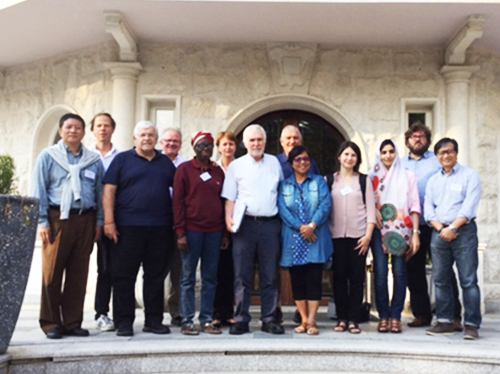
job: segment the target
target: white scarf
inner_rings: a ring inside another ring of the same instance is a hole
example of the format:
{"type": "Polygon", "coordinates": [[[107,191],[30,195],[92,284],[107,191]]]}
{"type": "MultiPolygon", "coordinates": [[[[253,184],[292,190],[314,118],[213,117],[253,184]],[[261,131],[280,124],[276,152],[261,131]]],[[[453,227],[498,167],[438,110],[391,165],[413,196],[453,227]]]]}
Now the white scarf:
{"type": "Polygon", "coordinates": [[[409,187],[409,179],[399,157],[397,146],[393,143],[395,151],[395,160],[388,171],[386,167],[381,160],[380,153],[380,146],[377,148],[376,159],[374,164],[368,174],[372,181],[376,200],[376,205],[382,216],[383,224],[381,231],[382,236],[382,240],[388,252],[397,255],[402,255],[406,250],[409,245],[411,237],[411,231],[413,227],[412,221],[409,215],[409,203],[408,199],[409,187]]]}
{"type": "Polygon", "coordinates": [[[64,182],[63,190],[61,200],[60,213],[60,219],[63,220],[68,219],[71,207],[72,201],[79,201],[81,198],[81,190],[80,171],[100,160],[100,156],[97,154],[88,150],[82,143],[81,148],[82,156],[77,164],[71,165],[68,161],[68,157],[66,147],[61,139],[57,144],[48,148],[48,153],[55,162],[65,170],[69,173],[68,174],[64,182]]]}

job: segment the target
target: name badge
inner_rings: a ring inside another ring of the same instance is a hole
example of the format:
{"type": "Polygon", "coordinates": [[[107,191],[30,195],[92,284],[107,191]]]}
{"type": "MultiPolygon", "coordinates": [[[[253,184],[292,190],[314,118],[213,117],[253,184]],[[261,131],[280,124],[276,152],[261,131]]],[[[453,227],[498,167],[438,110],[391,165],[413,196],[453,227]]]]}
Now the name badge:
{"type": "Polygon", "coordinates": [[[462,186],[460,184],[454,183],[452,185],[451,183],[450,190],[452,191],[461,192],[462,190],[462,186]]]}
{"type": "Polygon", "coordinates": [[[340,191],[342,195],[342,196],[346,196],[352,193],[353,191],[352,187],[350,186],[346,186],[348,187],[345,187],[340,191]]]}
{"type": "Polygon", "coordinates": [[[84,172],[84,176],[90,179],[95,180],[96,174],[96,173],[90,170],[85,170],[84,172]]]}
{"type": "Polygon", "coordinates": [[[212,178],[210,174],[208,172],[204,172],[204,173],[200,175],[200,178],[205,182],[211,179],[212,178]]]}

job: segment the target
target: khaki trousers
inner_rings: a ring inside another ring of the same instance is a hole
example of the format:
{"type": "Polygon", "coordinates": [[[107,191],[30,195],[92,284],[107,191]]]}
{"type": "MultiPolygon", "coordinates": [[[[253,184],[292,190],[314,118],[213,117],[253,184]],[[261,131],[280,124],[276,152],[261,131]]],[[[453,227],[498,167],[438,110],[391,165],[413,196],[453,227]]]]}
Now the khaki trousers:
{"type": "Polygon", "coordinates": [[[51,208],[49,212],[49,220],[51,228],[51,238],[50,243],[44,243],[42,249],[42,291],[40,317],[39,322],[42,329],[45,333],[55,327],[61,327],[66,330],[70,330],[81,327],[83,319],[83,310],[87,281],[90,256],[93,248],[95,232],[96,216],[93,210],[87,211],[82,214],[71,213],[68,220],[59,220],[60,212],[51,208]]]}

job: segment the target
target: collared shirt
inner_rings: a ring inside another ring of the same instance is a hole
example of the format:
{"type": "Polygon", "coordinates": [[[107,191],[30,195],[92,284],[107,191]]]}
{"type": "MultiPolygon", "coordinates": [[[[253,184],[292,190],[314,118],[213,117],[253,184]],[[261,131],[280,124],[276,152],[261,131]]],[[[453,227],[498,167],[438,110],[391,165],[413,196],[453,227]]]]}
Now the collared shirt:
{"type": "Polygon", "coordinates": [[[481,183],[479,175],[476,171],[461,165],[457,163],[448,175],[442,170],[431,177],[427,184],[425,199],[425,219],[427,222],[434,221],[438,221],[445,225],[450,225],[456,218],[465,218],[469,221],[475,218],[481,195],[481,183]]]}
{"type": "Polygon", "coordinates": [[[264,154],[263,158],[258,162],[250,155],[246,154],[231,163],[227,171],[221,196],[231,201],[242,201],[247,207],[246,215],[255,216],[266,216],[270,217],[278,214],[277,199],[277,195],[279,182],[283,179],[283,173],[279,162],[275,156],[268,154],[264,154]]]}
{"type": "Polygon", "coordinates": [[[426,151],[422,157],[418,160],[412,158],[408,155],[401,158],[402,164],[407,170],[414,172],[417,178],[419,195],[422,213],[420,217],[420,225],[425,225],[424,212],[424,206],[426,186],[430,177],[440,170],[442,167],[434,153],[430,151],[426,151]]]}
{"type": "Polygon", "coordinates": [[[168,157],[156,151],[153,159],[149,160],[139,155],[134,148],[130,150],[119,153],[112,162],[104,178],[104,183],[117,186],[115,201],[115,223],[120,226],[132,226],[147,227],[172,226],[173,220],[172,203],[169,188],[172,187],[176,169],[168,157]]]}
{"type": "MultiPolygon", "coordinates": [[[[284,178],[286,179],[292,175],[293,170],[291,165],[288,161],[288,158],[284,152],[276,156],[282,168],[284,178]]],[[[310,172],[313,174],[320,175],[320,172],[318,167],[315,161],[311,158],[311,163],[310,172]]]]}
{"type": "Polygon", "coordinates": [[[189,161],[189,160],[185,158],[179,154],[178,154],[174,160],[172,161],[175,167],[178,168],[181,164],[186,162],[189,161]]]}
{"type": "MultiPolygon", "coordinates": [[[[63,190],[68,172],[59,165],[49,154],[47,150],[43,150],[37,159],[34,170],[34,175],[33,196],[40,198],[40,208],[39,225],[43,227],[49,227],[48,213],[50,206],[60,206],[63,190]]],[[[102,226],[104,217],[102,207],[102,200],[103,186],[102,181],[104,173],[102,163],[97,161],[86,168],[80,171],[81,191],[81,199],[77,201],[73,200],[71,204],[71,209],[85,210],[93,208],[96,209],[97,225],[102,226]]],[[[82,156],[82,148],[76,155],[72,153],[66,145],[64,145],[67,152],[68,161],[70,165],[74,165],[78,163],[82,156]]]]}
{"type": "Polygon", "coordinates": [[[89,148],[90,151],[97,153],[100,157],[105,171],[107,171],[110,165],[114,158],[120,151],[112,144],[111,145],[111,150],[108,152],[103,156],[101,152],[97,148],[97,143],[93,143],[89,148]]]}

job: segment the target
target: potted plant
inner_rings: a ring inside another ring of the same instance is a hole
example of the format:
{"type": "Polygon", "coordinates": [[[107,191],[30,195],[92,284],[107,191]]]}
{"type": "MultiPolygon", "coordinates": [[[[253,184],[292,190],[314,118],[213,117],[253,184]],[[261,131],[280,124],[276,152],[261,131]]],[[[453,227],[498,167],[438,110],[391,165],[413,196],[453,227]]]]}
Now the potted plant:
{"type": "Polygon", "coordinates": [[[0,306],[0,354],[5,353],[7,349],[19,315],[29,275],[35,242],[39,211],[39,199],[13,195],[13,185],[15,168],[13,158],[7,155],[0,155],[0,306]]]}

